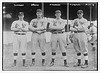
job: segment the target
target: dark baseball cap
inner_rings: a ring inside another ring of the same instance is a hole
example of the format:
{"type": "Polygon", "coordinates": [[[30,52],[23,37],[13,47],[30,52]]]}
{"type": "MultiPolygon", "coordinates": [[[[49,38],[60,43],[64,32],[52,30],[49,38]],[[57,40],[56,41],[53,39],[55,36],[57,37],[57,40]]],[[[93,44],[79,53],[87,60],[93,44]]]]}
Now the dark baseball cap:
{"type": "Polygon", "coordinates": [[[77,14],[79,14],[83,13],[83,10],[79,10],[78,9],[77,14]]]}
{"type": "Polygon", "coordinates": [[[19,16],[23,16],[25,14],[23,12],[19,12],[18,15],[19,16]]]}
{"type": "Polygon", "coordinates": [[[41,9],[37,9],[36,12],[41,12],[42,14],[42,10],[41,9]]]}
{"type": "Polygon", "coordinates": [[[61,13],[61,11],[60,10],[56,10],[55,13],[61,13]]]}

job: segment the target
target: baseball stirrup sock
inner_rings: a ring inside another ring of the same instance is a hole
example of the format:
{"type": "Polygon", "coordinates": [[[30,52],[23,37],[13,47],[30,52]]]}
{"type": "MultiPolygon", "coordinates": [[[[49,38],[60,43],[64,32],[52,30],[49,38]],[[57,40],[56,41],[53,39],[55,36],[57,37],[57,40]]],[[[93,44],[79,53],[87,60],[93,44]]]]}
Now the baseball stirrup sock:
{"type": "Polygon", "coordinates": [[[22,58],[25,59],[26,59],[26,53],[22,53],[22,58]]]}
{"type": "Polygon", "coordinates": [[[25,59],[23,59],[23,65],[25,65],[25,59]]]}
{"type": "Polygon", "coordinates": [[[63,52],[62,55],[66,61],[67,58],[66,55],[66,52],[63,52]]]}
{"type": "Polygon", "coordinates": [[[56,54],[56,52],[52,52],[52,58],[55,58],[56,54]]]}
{"type": "Polygon", "coordinates": [[[14,54],[14,60],[16,60],[18,55],[18,53],[14,53],[13,56],[14,54]]]}
{"type": "Polygon", "coordinates": [[[31,52],[32,58],[32,63],[35,62],[35,55],[36,53],[34,51],[32,54],[31,52]]]}
{"type": "Polygon", "coordinates": [[[85,64],[89,65],[88,64],[88,53],[86,53],[84,54],[85,60],[85,64]]]}
{"type": "Polygon", "coordinates": [[[45,52],[41,53],[42,55],[42,59],[46,59],[45,58],[46,53],[45,52]]]}
{"type": "Polygon", "coordinates": [[[54,62],[55,58],[56,52],[52,52],[52,62],[54,62]]]}
{"type": "Polygon", "coordinates": [[[67,60],[64,60],[64,64],[67,64],[67,60]]]}
{"type": "Polygon", "coordinates": [[[42,59],[42,63],[46,62],[45,61],[45,59],[42,59]]]}
{"type": "Polygon", "coordinates": [[[15,59],[14,62],[15,66],[17,62],[15,59]]]}
{"type": "Polygon", "coordinates": [[[32,53],[31,53],[33,60],[35,58],[35,54],[37,53],[34,52],[32,53]]]}
{"type": "Polygon", "coordinates": [[[79,65],[81,62],[81,53],[77,53],[78,61],[79,65]]]}

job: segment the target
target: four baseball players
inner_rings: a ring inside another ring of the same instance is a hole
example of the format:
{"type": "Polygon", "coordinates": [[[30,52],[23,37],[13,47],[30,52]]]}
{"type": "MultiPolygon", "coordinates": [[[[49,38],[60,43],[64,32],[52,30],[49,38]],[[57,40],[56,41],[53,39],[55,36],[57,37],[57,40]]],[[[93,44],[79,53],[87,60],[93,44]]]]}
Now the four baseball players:
{"type": "MultiPolygon", "coordinates": [[[[59,47],[62,53],[64,64],[64,66],[68,67],[67,61],[66,50],[65,48],[66,44],[66,33],[65,35],[66,29],[65,31],[66,24],[65,20],[61,18],[61,12],[60,10],[56,10],[55,12],[55,16],[56,18],[50,22],[45,19],[44,19],[42,10],[41,9],[37,9],[36,13],[37,17],[37,18],[31,20],[30,25],[28,26],[28,22],[24,21],[24,14],[23,12],[19,12],[19,16],[18,14],[19,20],[13,22],[11,28],[12,31],[14,31],[14,36],[13,47],[14,51],[13,49],[14,57],[14,64],[16,67],[16,61],[18,53],[19,47],[20,44],[21,53],[22,51],[23,62],[23,66],[25,66],[25,61],[26,49],[27,45],[26,32],[28,31],[28,27],[29,28],[29,29],[32,33],[31,39],[32,45],[31,51],[32,59],[32,64],[31,64],[32,66],[35,65],[35,61],[36,59],[35,54],[36,56],[36,51],[39,47],[41,52],[42,58],[42,66],[46,65],[45,64],[46,48],[45,46],[46,42],[45,34],[43,33],[45,33],[47,28],[49,29],[52,34],[51,35],[51,46],[52,60],[50,64],[50,66],[53,66],[55,61],[56,51],[59,45],[59,47]],[[47,24],[49,23],[51,24],[47,27],[47,24]]],[[[89,67],[88,66],[88,58],[87,41],[87,35],[86,37],[87,32],[88,24],[87,26],[87,21],[83,16],[83,10],[78,10],[77,13],[78,18],[74,19],[72,25],[71,27],[70,25],[70,32],[71,30],[74,34],[73,35],[73,45],[75,50],[77,54],[77,58],[78,62],[74,65],[74,67],[81,66],[83,68],[89,67]],[[81,54],[84,54],[85,62],[82,66],[81,64],[81,54]]],[[[92,32],[92,27],[91,30],[92,32]]]]}
{"type": "Polygon", "coordinates": [[[14,62],[14,66],[16,66],[17,61],[18,51],[20,50],[22,54],[23,64],[24,67],[25,65],[25,61],[26,57],[25,59],[27,47],[27,39],[26,34],[28,30],[28,22],[24,21],[24,13],[23,12],[19,12],[18,16],[19,18],[19,20],[14,21],[11,26],[11,30],[14,31],[13,38],[13,48],[14,62]]]}

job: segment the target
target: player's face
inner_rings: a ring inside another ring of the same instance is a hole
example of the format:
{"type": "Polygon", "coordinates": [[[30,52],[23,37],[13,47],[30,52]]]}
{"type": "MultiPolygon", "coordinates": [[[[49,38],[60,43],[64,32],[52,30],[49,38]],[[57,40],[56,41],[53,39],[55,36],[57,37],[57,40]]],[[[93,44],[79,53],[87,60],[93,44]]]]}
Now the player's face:
{"type": "Polygon", "coordinates": [[[42,17],[43,13],[42,15],[42,12],[38,12],[36,13],[37,17],[42,17]]]}
{"type": "Polygon", "coordinates": [[[83,13],[77,13],[78,18],[82,18],[83,17],[83,13]]]}
{"type": "Polygon", "coordinates": [[[19,15],[19,17],[18,15],[19,19],[23,19],[24,17],[24,15],[19,15]]]}
{"type": "Polygon", "coordinates": [[[61,17],[61,13],[57,13],[55,14],[56,18],[57,18],[61,17]]]}

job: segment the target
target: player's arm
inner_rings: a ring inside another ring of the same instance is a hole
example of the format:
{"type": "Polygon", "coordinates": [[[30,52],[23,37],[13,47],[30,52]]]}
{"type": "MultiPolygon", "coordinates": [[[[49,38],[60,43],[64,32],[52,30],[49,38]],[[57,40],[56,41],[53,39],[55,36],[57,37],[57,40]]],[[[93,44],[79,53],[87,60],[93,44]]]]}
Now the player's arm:
{"type": "Polygon", "coordinates": [[[17,22],[13,22],[11,26],[11,30],[14,31],[21,31],[18,27],[16,23],[17,22]]]}
{"type": "Polygon", "coordinates": [[[28,21],[24,26],[24,28],[20,28],[22,31],[27,32],[28,30],[28,25],[29,27],[28,23],[28,21]]]}
{"type": "Polygon", "coordinates": [[[63,30],[64,29],[64,25],[58,26],[53,26],[53,22],[50,27],[51,30],[63,30]]]}
{"type": "Polygon", "coordinates": [[[78,30],[74,27],[75,21],[74,19],[73,21],[70,25],[70,31],[76,31],[78,30]]]}
{"type": "Polygon", "coordinates": [[[40,31],[38,30],[43,29],[43,27],[40,27],[38,28],[34,26],[34,21],[33,20],[30,22],[29,29],[30,30],[34,32],[35,31],[40,31]]]}
{"type": "Polygon", "coordinates": [[[85,19],[83,24],[78,26],[79,27],[76,27],[78,31],[83,31],[87,32],[88,27],[87,23],[87,19],[86,21],[85,19]]]}

